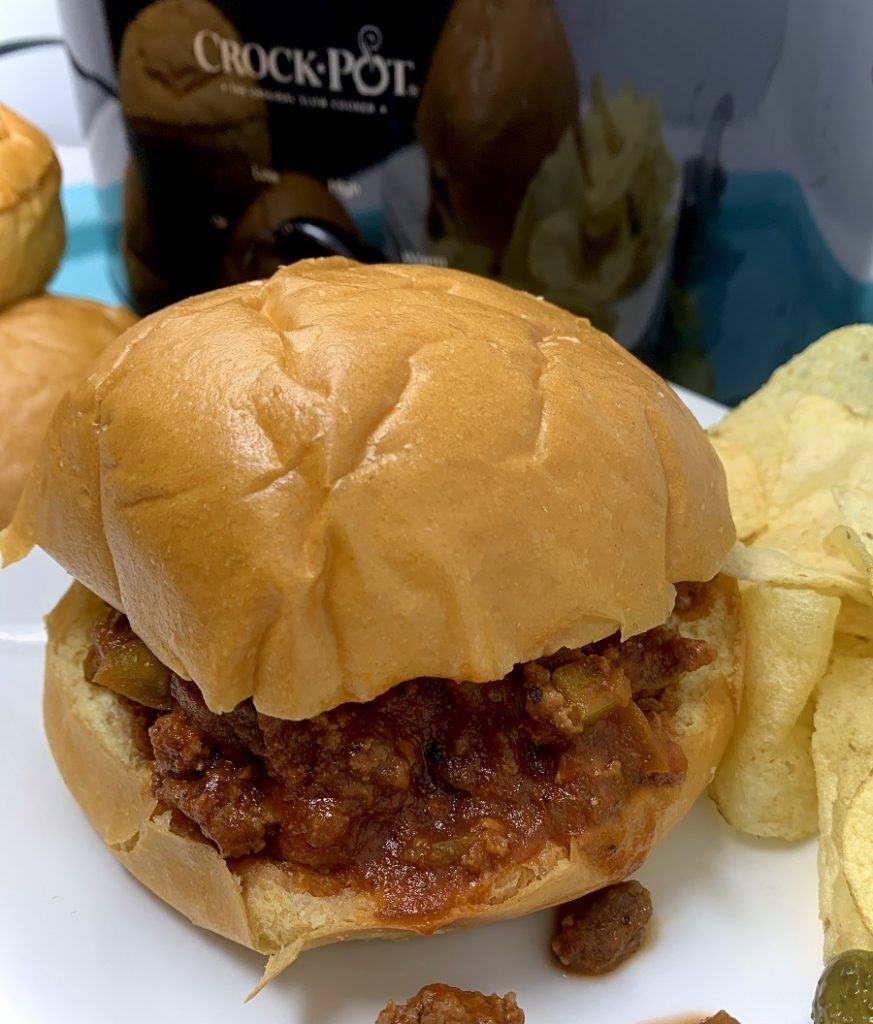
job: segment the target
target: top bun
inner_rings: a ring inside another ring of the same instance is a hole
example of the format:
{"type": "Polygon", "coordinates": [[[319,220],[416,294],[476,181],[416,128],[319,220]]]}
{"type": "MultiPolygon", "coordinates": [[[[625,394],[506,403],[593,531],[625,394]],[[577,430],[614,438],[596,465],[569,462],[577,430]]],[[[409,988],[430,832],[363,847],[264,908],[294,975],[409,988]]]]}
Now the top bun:
{"type": "Polygon", "coordinates": [[[209,707],[223,713],[250,696],[266,715],[307,718],[345,701],[369,700],[401,681],[425,675],[485,682],[563,645],[583,645],[620,629],[629,636],[664,622],[673,606],[675,581],[711,579],[734,540],[723,470],[703,431],[665,383],[586,321],[493,281],[449,270],[405,265],[369,267],[336,258],[299,262],[269,278],[194,297],[153,315],[123,335],[58,409],[35,473],[0,546],[8,562],[38,543],[91,590],[128,615],[133,628],[164,663],[199,686],[209,707]]]}
{"type": "Polygon", "coordinates": [[[60,262],[65,243],[65,229],[59,194],[61,175],[58,161],[47,138],[38,129],[0,103],[0,308],[39,292],[49,280],[60,262]]]}
{"type": "Polygon", "coordinates": [[[8,523],[38,452],[55,407],[62,394],[77,380],[83,376],[100,352],[136,320],[133,314],[121,307],[110,307],[91,300],[50,295],[41,295],[0,311],[0,489],[0,526],[8,523]]]}

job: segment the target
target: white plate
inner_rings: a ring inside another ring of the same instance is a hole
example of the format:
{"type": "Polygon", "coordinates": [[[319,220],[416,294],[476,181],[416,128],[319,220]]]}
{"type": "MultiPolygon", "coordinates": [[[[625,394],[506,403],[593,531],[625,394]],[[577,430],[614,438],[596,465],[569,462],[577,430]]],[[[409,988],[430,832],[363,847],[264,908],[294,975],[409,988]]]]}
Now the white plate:
{"type": "MultiPolygon", "coordinates": [[[[821,940],[817,911],[814,842],[795,846],[743,839],[732,832],[705,799],[652,856],[637,876],[652,890],[657,922],[647,946],[617,973],[597,981],[564,976],[549,962],[547,945],[552,913],[470,931],[399,943],[360,942],[311,951],[246,1007],[242,1000],[261,974],[262,958],[191,926],[132,879],[105,852],[58,776],[43,736],[40,718],[42,651],[40,618],[66,586],[66,576],[38,553],[0,575],[0,803],[0,1020],[21,1024],[152,1024],[187,1020],[212,1024],[371,1024],[389,997],[400,1001],[434,980],[487,992],[515,990],[530,1024],[631,1024],[666,1015],[726,1008],[744,1024],[795,1024],[808,1020],[811,997],[820,968],[821,940]]],[[[704,424],[721,412],[713,403],[683,395],[704,424]]]]}

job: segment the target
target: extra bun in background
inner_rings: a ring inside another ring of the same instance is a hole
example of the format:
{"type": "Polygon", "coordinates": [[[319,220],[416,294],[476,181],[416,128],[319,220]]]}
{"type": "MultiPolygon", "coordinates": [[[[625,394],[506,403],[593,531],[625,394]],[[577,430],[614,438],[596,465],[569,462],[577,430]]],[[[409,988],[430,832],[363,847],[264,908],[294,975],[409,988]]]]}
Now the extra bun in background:
{"type": "Polygon", "coordinates": [[[416,130],[429,160],[431,191],[430,228],[435,239],[445,234],[500,251],[509,240],[515,217],[530,182],[545,157],[555,150],[564,132],[579,125],[579,95],[573,55],[562,24],[552,0],[456,0],[434,50],[416,116],[416,130]]]}
{"type": "Polygon", "coordinates": [[[0,103],[0,308],[40,291],[52,276],[60,261],[65,243],[65,229],[59,194],[61,177],[60,166],[48,140],[38,129],[0,103]]]}
{"type": "Polygon", "coordinates": [[[693,417],[663,382],[588,322],[491,281],[447,270],[409,266],[366,267],[335,259],[300,262],[270,278],[192,298],[148,318],[125,334],[62,403],[15,519],[0,541],[7,562],[37,542],[79,580],[51,617],[45,718],[52,749],[69,786],[114,853],[134,874],[192,920],[274,957],[272,971],[292,961],[301,948],[343,938],[425,931],[516,915],[567,899],[628,875],[702,791],[732,729],[742,670],[742,627],[734,583],[715,576],[734,538],[721,465],[693,417]],[[711,643],[715,661],[684,676],[659,730],[683,753],[688,768],[668,785],[637,785],[594,831],[537,847],[523,862],[496,860],[476,889],[435,908],[426,921],[387,919],[372,892],[349,884],[317,889],[296,868],[255,853],[227,866],[213,845],[185,830],[152,794],[150,766],[129,701],[83,679],[83,662],[104,601],[127,614],[133,632],[179,677],[194,680],[208,711],[229,712],[248,699],[283,728],[336,708],[351,716],[399,684],[500,680],[519,663],[621,632],[629,637],[669,619],[678,582],[713,580],[703,591],[700,614],[678,623],[682,632],[711,643]]]}
{"type": "Polygon", "coordinates": [[[110,307],[90,300],[41,294],[0,311],[0,511],[0,525],[5,526],[10,520],[25,482],[31,470],[55,407],[62,394],[85,374],[98,355],[137,319],[131,312],[119,307],[110,307]]]}

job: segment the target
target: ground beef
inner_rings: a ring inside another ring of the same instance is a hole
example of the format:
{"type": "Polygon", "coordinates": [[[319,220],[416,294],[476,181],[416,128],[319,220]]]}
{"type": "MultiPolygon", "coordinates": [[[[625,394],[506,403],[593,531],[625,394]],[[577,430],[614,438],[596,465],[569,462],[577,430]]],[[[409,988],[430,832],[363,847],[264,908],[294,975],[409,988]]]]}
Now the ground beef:
{"type": "Polygon", "coordinates": [[[262,794],[262,786],[256,782],[256,770],[249,759],[232,746],[217,748],[207,735],[191,725],[184,715],[174,712],[157,718],[150,731],[153,749],[160,752],[161,771],[154,772],[153,787],[156,797],[166,806],[179,809],[200,826],[204,833],[217,844],[225,857],[233,858],[259,852],[265,848],[268,829],[277,825],[279,820],[262,794]]]}
{"type": "MultiPolygon", "coordinates": [[[[422,931],[459,892],[473,901],[495,869],[534,857],[548,840],[566,846],[569,838],[606,827],[640,785],[673,786],[684,779],[685,756],[669,735],[671,693],[680,677],[715,658],[713,650],[664,626],[622,645],[616,636],[582,649],[566,650],[518,667],[504,679],[482,685],[427,678],[403,683],[367,704],[345,704],[307,721],[291,722],[260,715],[248,700],[226,715],[210,713],[195,685],[170,674],[170,712],[158,712],[148,732],[153,755],[153,791],[162,804],[188,820],[230,860],[262,853],[322,886],[325,878],[373,893],[386,920],[415,919],[422,931]]],[[[87,659],[91,677],[100,664],[97,644],[87,659]]],[[[602,856],[608,861],[616,847],[604,839],[602,856]]]]}
{"type": "Polygon", "coordinates": [[[402,1005],[389,1002],[377,1019],[376,1024],[524,1024],[525,1016],[517,1004],[515,994],[509,993],[503,997],[495,995],[486,996],[477,991],[466,991],[440,984],[432,984],[421,989],[418,994],[402,1005]]]}
{"type": "Polygon", "coordinates": [[[631,682],[634,697],[663,690],[666,683],[686,673],[709,664],[713,659],[713,651],[705,642],[686,639],[678,644],[676,631],[663,625],[620,643],[617,633],[605,640],[591,645],[588,650],[603,657],[609,666],[622,670],[631,682]]]}
{"type": "Polygon", "coordinates": [[[643,942],[652,913],[652,905],[649,891],[637,881],[615,884],[566,904],[559,908],[551,948],[561,967],[576,973],[590,975],[598,975],[610,972],[622,964],[639,949],[643,942]]]}

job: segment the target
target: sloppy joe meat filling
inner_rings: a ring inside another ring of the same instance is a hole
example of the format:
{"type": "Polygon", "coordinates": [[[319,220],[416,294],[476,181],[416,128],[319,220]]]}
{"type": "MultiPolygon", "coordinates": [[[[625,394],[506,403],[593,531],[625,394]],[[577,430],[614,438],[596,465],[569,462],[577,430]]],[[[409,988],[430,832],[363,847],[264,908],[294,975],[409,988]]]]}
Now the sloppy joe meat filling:
{"type": "Polygon", "coordinates": [[[525,1014],[518,1005],[514,992],[501,997],[495,994],[486,995],[478,991],[462,990],[439,983],[426,986],[401,1006],[390,1001],[377,1018],[375,1024],[525,1024],[525,1014]]]}
{"type": "MultiPolygon", "coordinates": [[[[228,861],[257,854],[271,858],[297,874],[314,891],[348,884],[371,893],[385,918],[427,923],[461,891],[467,901],[496,869],[531,859],[549,840],[566,847],[570,838],[608,824],[639,786],[673,786],[683,781],[686,760],[667,732],[678,679],[715,659],[712,648],[665,625],[622,643],[617,636],[520,665],[501,680],[481,684],[422,678],[406,682],[365,704],[344,704],[307,721],[287,721],[260,714],[248,700],[226,715],[209,712],[196,686],[161,667],[161,681],[154,680],[153,660],[121,614],[111,610],[96,626],[85,667],[86,679],[132,697],[142,690],[151,709],[137,712],[148,728],[141,741],[152,762],[154,795],[173,812],[173,826],[211,842],[228,861]]],[[[691,587],[679,593],[690,619],[701,592],[691,587]]]]}

